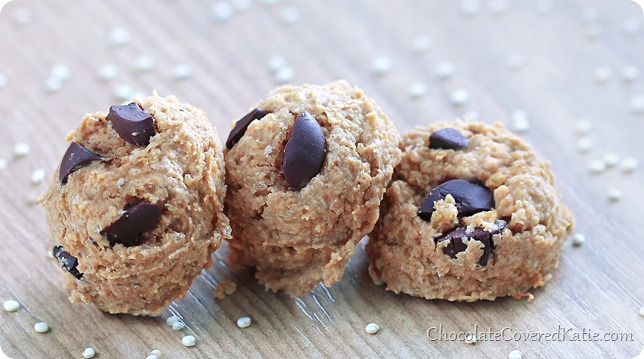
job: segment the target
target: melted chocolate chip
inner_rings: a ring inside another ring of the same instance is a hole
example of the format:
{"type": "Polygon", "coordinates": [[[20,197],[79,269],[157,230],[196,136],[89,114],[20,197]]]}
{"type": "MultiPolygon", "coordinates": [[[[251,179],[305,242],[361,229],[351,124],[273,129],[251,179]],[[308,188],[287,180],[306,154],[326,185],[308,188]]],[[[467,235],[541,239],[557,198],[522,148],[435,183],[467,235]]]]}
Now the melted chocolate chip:
{"type": "Polygon", "coordinates": [[[119,106],[111,106],[107,115],[107,119],[111,124],[114,129],[122,139],[137,146],[149,144],[150,139],[156,132],[154,118],[147,112],[141,109],[138,104],[133,102],[127,105],[119,106]]]}
{"type": "Polygon", "coordinates": [[[59,179],[62,184],[67,184],[68,176],[73,172],[81,168],[88,165],[94,161],[101,161],[102,157],[94,153],[79,144],[75,142],[72,142],[66,151],[61,162],[59,170],[59,179]]]}
{"type": "Polygon", "coordinates": [[[449,193],[454,198],[459,217],[469,216],[478,212],[489,210],[495,206],[492,193],[489,189],[479,184],[460,179],[455,179],[443,183],[431,190],[424,199],[419,209],[418,214],[422,219],[429,221],[434,210],[434,203],[445,198],[449,193]]]}
{"type": "Polygon", "coordinates": [[[442,242],[449,241],[449,244],[443,248],[443,253],[448,255],[452,258],[456,259],[456,254],[465,251],[468,245],[464,242],[464,239],[476,240],[481,242],[484,244],[483,253],[479,259],[479,264],[483,266],[487,265],[490,256],[493,252],[494,248],[493,235],[500,233],[506,227],[506,222],[500,220],[495,223],[496,227],[489,232],[477,227],[472,232],[466,233],[466,227],[459,227],[435,239],[437,244],[442,242]]]}
{"type": "Polygon", "coordinates": [[[295,190],[299,190],[307,185],[312,178],[318,174],[322,167],[326,155],[324,134],[322,128],[311,114],[305,111],[297,115],[291,134],[291,136],[285,146],[284,153],[284,158],[282,168],[283,174],[291,189],[295,190]]]}
{"type": "Polygon", "coordinates": [[[247,127],[249,126],[252,121],[262,119],[268,112],[261,109],[257,108],[250,112],[242,118],[236,122],[234,127],[231,131],[226,142],[226,148],[230,149],[239,141],[246,131],[247,127]]]}
{"type": "Polygon", "coordinates": [[[79,272],[77,268],[78,262],[77,258],[73,256],[68,252],[64,250],[62,246],[55,246],[53,249],[52,254],[68,272],[78,279],[82,279],[83,274],[79,272]]]}
{"type": "Polygon", "coordinates": [[[101,235],[106,236],[112,247],[119,242],[125,246],[132,246],[141,245],[145,240],[144,233],[156,227],[160,219],[161,213],[161,208],[158,204],[142,201],[126,207],[122,216],[113,223],[101,231],[101,235]]]}
{"type": "Polygon", "coordinates": [[[443,128],[436,131],[430,135],[429,140],[429,147],[433,149],[444,149],[459,150],[464,149],[468,147],[468,140],[457,130],[453,128],[443,128]]]}

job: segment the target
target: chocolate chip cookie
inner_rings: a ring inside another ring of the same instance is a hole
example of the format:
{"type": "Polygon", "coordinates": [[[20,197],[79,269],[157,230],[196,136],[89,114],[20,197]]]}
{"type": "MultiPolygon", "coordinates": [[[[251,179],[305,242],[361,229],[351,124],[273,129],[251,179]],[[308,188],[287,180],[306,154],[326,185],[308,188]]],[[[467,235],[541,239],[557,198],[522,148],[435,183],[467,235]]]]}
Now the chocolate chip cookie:
{"type": "Polygon", "coordinates": [[[273,91],[247,115],[237,122],[228,139],[225,157],[228,191],[225,201],[232,228],[229,262],[235,265],[255,267],[257,279],[271,291],[283,290],[294,295],[303,295],[321,281],[328,286],[340,280],[347,262],[359,240],[372,230],[378,218],[380,202],[400,156],[398,132],[376,103],[343,80],[324,86],[283,86],[273,91]]]}
{"type": "Polygon", "coordinates": [[[369,272],[374,280],[385,282],[387,290],[425,298],[458,301],[492,300],[501,296],[522,296],[531,288],[545,285],[558,265],[563,243],[573,228],[573,217],[561,200],[548,164],[540,159],[529,146],[498,124],[490,125],[457,121],[438,123],[429,127],[418,127],[402,137],[400,147],[403,151],[402,161],[394,173],[394,179],[383,200],[381,217],[370,237],[367,250],[370,260],[369,272]]]}
{"type": "Polygon", "coordinates": [[[112,313],[130,313],[138,315],[156,315],[175,299],[185,295],[192,281],[203,269],[211,265],[211,255],[230,234],[229,221],[222,211],[225,192],[223,155],[217,134],[202,111],[171,97],[160,97],[155,94],[122,106],[112,106],[107,113],[100,112],[86,115],[77,128],[68,135],[69,146],[42,202],[46,209],[50,234],[53,242],[52,253],[65,271],[66,287],[71,290],[70,301],[96,304],[101,310],[112,313]]]}

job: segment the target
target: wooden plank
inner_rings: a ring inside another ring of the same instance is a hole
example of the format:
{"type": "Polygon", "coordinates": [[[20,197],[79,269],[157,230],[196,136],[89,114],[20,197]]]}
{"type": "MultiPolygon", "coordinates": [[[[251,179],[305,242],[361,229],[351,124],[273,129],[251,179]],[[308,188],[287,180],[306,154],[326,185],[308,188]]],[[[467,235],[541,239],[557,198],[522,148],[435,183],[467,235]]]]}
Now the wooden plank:
{"type": "Polygon", "coordinates": [[[213,20],[210,3],[182,0],[146,1],[15,0],[0,12],[0,71],[9,81],[0,91],[0,158],[8,159],[8,168],[0,173],[0,300],[16,299],[23,305],[17,313],[0,312],[0,346],[12,358],[78,357],[87,345],[96,348],[101,358],[144,357],[155,347],[171,358],[254,357],[505,357],[516,348],[529,357],[635,357],[644,347],[644,322],[637,312],[644,304],[643,249],[641,232],[644,177],[640,168],[628,175],[616,168],[598,175],[589,174],[588,163],[609,151],[644,162],[643,120],[628,109],[631,97],[644,93],[643,79],[625,83],[619,73],[627,65],[642,66],[643,31],[629,36],[622,29],[627,20],[644,23],[641,10],[631,1],[568,0],[555,2],[552,14],[539,14],[533,2],[508,2],[507,12],[495,13],[490,8],[501,1],[482,1],[482,11],[470,16],[459,11],[460,1],[302,1],[267,3],[252,0],[248,9],[223,22],[213,20]],[[271,55],[282,55],[295,72],[294,83],[326,83],[342,77],[360,86],[380,103],[401,130],[475,112],[486,122],[501,121],[509,123],[513,110],[524,109],[530,116],[531,128],[523,137],[551,162],[565,201],[575,213],[578,229],[588,240],[580,249],[567,244],[559,269],[548,286],[534,291],[534,302],[505,298],[494,302],[458,303],[425,300],[386,292],[370,280],[362,241],[341,282],[330,288],[319,286],[300,299],[266,292],[249,273],[227,267],[225,246],[215,254],[215,265],[196,279],[187,297],[176,301],[159,319],[103,314],[91,306],[68,304],[57,266],[47,255],[49,248],[43,210],[28,203],[47,186],[29,184],[32,171],[44,167],[49,177],[65,148],[64,136],[86,112],[105,110],[116,101],[112,93],[119,84],[130,84],[136,91],[172,94],[205,110],[224,139],[232,121],[244,114],[276,84],[266,64],[271,55]],[[560,328],[577,333],[632,333],[632,341],[504,340],[516,333],[554,333],[560,328]],[[489,330],[506,335],[499,341],[483,341],[471,346],[459,341],[429,339],[440,326],[445,333],[489,330]],[[43,85],[53,63],[66,63],[73,73],[60,92],[48,93],[43,85]],[[577,150],[577,123],[581,117],[590,120],[595,147],[584,155],[577,150]],[[393,72],[379,77],[370,72],[370,60],[381,54],[393,59],[393,72]],[[107,32],[117,26],[129,29],[132,41],[121,47],[108,46],[107,32]],[[238,286],[236,294],[217,301],[212,298],[214,287],[224,280],[234,280],[238,286]],[[150,54],[158,62],[152,71],[140,74],[131,66],[136,55],[150,54]],[[433,68],[442,61],[453,61],[458,72],[449,80],[437,80],[433,68]],[[115,80],[105,83],[96,78],[100,64],[115,63],[121,71],[115,80]],[[173,81],[172,68],[181,62],[192,65],[195,75],[185,81],[173,81]],[[450,92],[461,87],[472,96],[467,106],[453,107],[449,100],[450,92]],[[425,53],[413,52],[412,40],[421,34],[432,38],[432,48],[425,53]],[[420,80],[428,85],[427,96],[411,100],[408,87],[420,80]],[[33,11],[33,23],[17,26],[13,16],[24,7],[33,11]],[[593,80],[594,71],[601,66],[609,66],[614,74],[602,85],[593,80]],[[172,314],[180,315],[188,326],[178,333],[164,323],[172,314]],[[30,143],[31,153],[24,158],[13,159],[13,146],[20,142],[30,143]],[[288,25],[280,19],[287,7],[299,9],[299,20],[288,25]],[[525,67],[513,70],[506,63],[513,53],[525,57],[525,67]],[[615,186],[625,194],[617,203],[609,203],[606,192],[615,186]],[[52,331],[40,335],[32,329],[37,320],[49,323],[52,331]],[[196,336],[198,345],[186,349],[179,340],[188,333],[196,336]],[[379,322],[381,330],[371,337],[363,329],[368,322],[379,322]],[[247,329],[238,329],[236,319],[249,315],[254,323],[247,329]],[[601,25],[600,37],[589,39],[586,28],[601,25]],[[600,18],[589,22],[592,12],[595,7],[600,18]]]}

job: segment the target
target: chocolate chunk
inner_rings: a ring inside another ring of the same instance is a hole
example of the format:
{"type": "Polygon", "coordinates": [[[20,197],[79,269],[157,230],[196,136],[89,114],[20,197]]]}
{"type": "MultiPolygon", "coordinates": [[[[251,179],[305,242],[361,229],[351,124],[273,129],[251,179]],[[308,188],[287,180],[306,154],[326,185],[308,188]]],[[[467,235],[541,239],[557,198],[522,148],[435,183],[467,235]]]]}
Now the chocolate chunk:
{"type": "Polygon", "coordinates": [[[142,201],[125,207],[123,215],[113,223],[101,231],[100,234],[106,236],[112,246],[118,243],[128,246],[132,246],[141,245],[145,240],[143,234],[148,231],[156,227],[160,219],[161,213],[161,208],[158,204],[142,201]]]}
{"type": "Polygon", "coordinates": [[[250,112],[242,118],[236,122],[234,127],[231,131],[226,142],[226,148],[230,149],[239,141],[246,131],[247,127],[249,126],[252,121],[262,119],[268,112],[261,109],[257,108],[250,112]]]}
{"type": "Polygon", "coordinates": [[[59,172],[59,178],[62,184],[66,184],[70,174],[85,166],[89,165],[93,161],[101,161],[102,157],[94,153],[79,144],[75,142],[72,142],[66,151],[61,162],[59,172]]]}
{"type": "Polygon", "coordinates": [[[430,135],[429,140],[429,147],[433,149],[446,149],[457,150],[464,149],[468,147],[468,140],[457,130],[453,128],[443,128],[436,131],[430,135]]]}
{"type": "Polygon", "coordinates": [[[138,104],[133,102],[127,105],[119,106],[111,106],[107,115],[107,119],[111,124],[114,129],[122,139],[137,146],[149,144],[150,139],[156,132],[154,118],[147,112],[141,109],[138,104]]]}
{"type": "Polygon", "coordinates": [[[289,184],[289,187],[294,190],[299,190],[307,185],[312,178],[318,174],[322,167],[326,155],[324,134],[322,128],[311,114],[305,111],[297,115],[291,134],[290,138],[285,146],[282,170],[285,178],[289,184]]]}
{"type": "Polygon", "coordinates": [[[434,203],[445,198],[449,193],[454,198],[459,217],[469,216],[475,213],[492,209],[495,205],[492,193],[489,189],[484,186],[461,179],[455,179],[443,183],[431,190],[424,199],[419,209],[418,214],[422,219],[429,221],[434,210],[434,203]]]}
{"type": "Polygon", "coordinates": [[[468,233],[466,231],[466,227],[459,227],[435,239],[437,244],[442,242],[449,241],[449,244],[443,248],[443,253],[448,255],[452,258],[456,258],[456,254],[465,251],[467,247],[463,239],[467,239],[480,241],[484,244],[483,253],[479,259],[479,264],[483,266],[487,265],[490,256],[494,249],[494,243],[492,239],[493,235],[500,233],[504,229],[506,225],[505,221],[500,220],[495,223],[496,225],[494,229],[490,231],[486,231],[481,228],[475,228],[472,232],[468,233]]]}
{"type": "Polygon", "coordinates": [[[55,246],[52,252],[53,256],[58,260],[65,269],[77,279],[82,279],[83,274],[79,272],[77,268],[78,262],[77,258],[73,256],[68,252],[64,250],[62,246],[55,246]]]}

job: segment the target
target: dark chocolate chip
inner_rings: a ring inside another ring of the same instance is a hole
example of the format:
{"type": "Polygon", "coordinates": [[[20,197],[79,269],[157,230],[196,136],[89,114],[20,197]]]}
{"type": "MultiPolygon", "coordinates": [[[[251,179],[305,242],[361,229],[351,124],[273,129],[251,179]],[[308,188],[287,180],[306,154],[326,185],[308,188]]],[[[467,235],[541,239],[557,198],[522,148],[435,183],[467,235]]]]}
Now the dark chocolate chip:
{"type": "Polygon", "coordinates": [[[432,189],[425,197],[419,209],[418,214],[422,219],[429,221],[434,210],[434,203],[445,198],[449,193],[454,198],[459,217],[469,216],[478,212],[489,210],[495,206],[492,192],[484,186],[461,179],[455,179],[447,181],[432,189]]]}
{"type": "Polygon", "coordinates": [[[464,242],[464,239],[476,240],[481,242],[484,244],[483,253],[479,259],[479,264],[483,266],[487,265],[490,256],[493,252],[494,248],[493,235],[500,233],[504,229],[506,225],[505,221],[500,220],[495,223],[495,228],[490,231],[486,231],[481,228],[475,228],[472,232],[468,233],[466,231],[466,227],[459,227],[435,239],[437,244],[442,242],[449,241],[449,244],[443,248],[443,253],[448,255],[452,258],[456,258],[456,254],[466,250],[467,246],[464,242]]]}
{"type": "Polygon", "coordinates": [[[73,256],[68,252],[64,250],[62,246],[55,246],[53,249],[52,254],[68,272],[78,279],[82,279],[83,274],[79,272],[77,268],[78,264],[77,258],[73,256]]]}
{"type": "Polygon", "coordinates": [[[231,131],[226,142],[226,148],[230,149],[239,141],[246,131],[247,127],[249,126],[252,121],[262,119],[268,112],[261,109],[257,108],[250,112],[242,118],[236,122],[234,127],[231,131]]]}
{"type": "Polygon", "coordinates": [[[150,139],[156,132],[154,118],[147,112],[141,109],[138,104],[133,102],[127,105],[117,106],[111,106],[107,115],[107,119],[111,124],[114,129],[122,139],[137,146],[149,144],[150,139]]]}
{"type": "Polygon", "coordinates": [[[101,161],[102,157],[94,153],[79,144],[75,142],[72,142],[66,151],[61,162],[59,170],[59,178],[62,184],[67,183],[68,177],[71,173],[76,171],[81,168],[88,165],[93,161],[101,161]]]}
{"type": "Polygon", "coordinates": [[[299,190],[307,185],[312,178],[318,174],[322,167],[326,155],[324,134],[322,128],[311,114],[305,111],[297,115],[291,134],[290,138],[285,146],[284,153],[284,158],[282,168],[283,174],[291,189],[295,190],[299,190]]]}
{"type": "Polygon", "coordinates": [[[144,233],[156,227],[160,219],[161,213],[161,208],[158,204],[142,201],[129,206],[125,206],[123,215],[113,223],[101,231],[101,235],[106,236],[112,246],[118,243],[128,246],[132,246],[141,245],[145,240],[144,233]]]}
{"type": "Polygon", "coordinates": [[[444,149],[459,150],[464,149],[468,147],[468,140],[457,130],[453,128],[443,128],[436,131],[430,135],[429,140],[429,147],[433,149],[444,149]]]}

